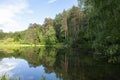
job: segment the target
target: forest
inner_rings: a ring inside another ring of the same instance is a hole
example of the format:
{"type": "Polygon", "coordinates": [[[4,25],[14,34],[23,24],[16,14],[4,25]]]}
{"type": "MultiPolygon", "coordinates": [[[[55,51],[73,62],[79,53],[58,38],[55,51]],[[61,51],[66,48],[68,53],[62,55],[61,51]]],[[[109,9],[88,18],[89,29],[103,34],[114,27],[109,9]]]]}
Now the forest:
{"type": "Polygon", "coordinates": [[[6,33],[1,30],[0,31],[0,47],[4,46],[5,45],[17,44],[20,45],[46,45],[50,46],[55,45],[63,45],[63,47],[67,47],[68,48],[72,47],[73,48],[77,48],[89,50],[93,52],[95,54],[101,57],[100,59],[102,59],[110,63],[120,63],[120,0],[78,0],[78,6],[74,6],[70,9],[69,10],[65,10],[61,13],[57,14],[55,18],[53,19],[48,17],[44,19],[44,24],[42,24],[30,23],[28,29],[27,29],[23,31],[12,32],[6,33]]]}

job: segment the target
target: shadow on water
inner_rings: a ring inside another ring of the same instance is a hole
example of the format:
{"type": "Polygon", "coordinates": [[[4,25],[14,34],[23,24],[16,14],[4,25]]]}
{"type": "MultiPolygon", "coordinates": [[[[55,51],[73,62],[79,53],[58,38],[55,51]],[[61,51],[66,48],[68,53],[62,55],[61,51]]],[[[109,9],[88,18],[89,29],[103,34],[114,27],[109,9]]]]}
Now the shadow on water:
{"type": "Polygon", "coordinates": [[[22,48],[9,50],[5,49],[6,50],[0,50],[0,67],[3,67],[5,68],[3,69],[0,68],[0,72],[3,74],[0,73],[0,76],[7,74],[10,76],[8,77],[14,77],[12,78],[20,77],[20,79],[25,80],[42,80],[40,79],[44,78],[44,80],[119,80],[120,78],[120,65],[118,64],[113,64],[107,63],[100,61],[96,60],[96,56],[90,51],[82,49],[78,49],[66,48],[57,49],[52,47],[39,47],[41,48],[35,47],[25,47],[27,48],[22,48]],[[4,67],[5,66],[9,66],[8,67],[4,67]]]}

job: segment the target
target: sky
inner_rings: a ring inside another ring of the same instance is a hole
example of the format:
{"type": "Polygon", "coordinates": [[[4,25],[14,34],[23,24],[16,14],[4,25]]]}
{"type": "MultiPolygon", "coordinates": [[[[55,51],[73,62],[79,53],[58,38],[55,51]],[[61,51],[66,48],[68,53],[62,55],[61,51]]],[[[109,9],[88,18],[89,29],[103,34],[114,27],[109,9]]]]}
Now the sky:
{"type": "Polygon", "coordinates": [[[43,23],[45,18],[48,17],[53,18],[54,20],[55,15],[59,13],[62,13],[64,9],[66,10],[70,9],[73,5],[77,6],[77,0],[0,0],[0,30],[3,30],[5,32],[10,32],[21,31],[27,29],[30,23],[44,24],[43,23]]]}

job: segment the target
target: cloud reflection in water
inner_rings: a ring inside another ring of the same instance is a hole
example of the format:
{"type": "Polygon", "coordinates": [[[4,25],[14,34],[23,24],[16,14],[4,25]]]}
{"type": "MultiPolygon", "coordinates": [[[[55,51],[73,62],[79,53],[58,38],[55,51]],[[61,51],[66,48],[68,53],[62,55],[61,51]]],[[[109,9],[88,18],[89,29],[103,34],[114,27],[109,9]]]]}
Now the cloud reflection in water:
{"type": "Polygon", "coordinates": [[[4,58],[6,59],[2,59],[0,62],[0,76],[4,75],[5,74],[16,67],[17,65],[17,63],[12,61],[8,58],[4,58]]]}

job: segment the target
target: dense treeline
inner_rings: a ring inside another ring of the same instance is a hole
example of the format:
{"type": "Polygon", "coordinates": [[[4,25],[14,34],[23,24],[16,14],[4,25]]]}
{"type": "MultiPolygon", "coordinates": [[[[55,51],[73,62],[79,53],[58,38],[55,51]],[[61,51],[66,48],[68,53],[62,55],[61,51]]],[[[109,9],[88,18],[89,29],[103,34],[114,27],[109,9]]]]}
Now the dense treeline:
{"type": "Polygon", "coordinates": [[[6,41],[8,39],[11,43],[11,41],[18,42],[22,44],[38,44],[36,45],[40,44],[49,45],[59,43],[63,43],[67,44],[72,45],[72,43],[76,41],[78,38],[79,33],[81,28],[80,23],[82,20],[82,14],[84,13],[80,12],[80,11],[78,7],[73,6],[72,9],[66,11],[65,9],[62,13],[56,15],[55,19],[47,18],[46,17],[43,25],[42,25],[34,23],[35,24],[30,24],[27,30],[23,31],[21,31],[13,33],[5,33],[1,31],[0,32],[0,39],[6,41]]]}
{"type": "Polygon", "coordinates": [[[15,33],[9,32],[11,33],[5,33],[1,31],[0,34],[0,40],[1,42],[5,42],[9,43],[13,42],[21,44],[33,44],[37,45],[42,44],[43,45],[48,44],[46,45],[55,44],[57,41],[57,37],[56,39],[55,31],[52,25],[49,25],[49,24],[49,23],[45,21],[45,24],[44,25],[40,25],[35,23],[34,24],[30,24],[28,29],[24,31],[14,32],[15,33]],[[48,26],[46,26],[47,24],[48,24],[48,26]]]}
{"type": "Polygon", "coordinates": [[[87,26],[86,33],[83,34],[87,37],[88,43],[90,43],[90,47],[95,50],[95,54],[102,55],[102,58],[106,59],[109,62],[120,62],[120,21],[119,23],[120,19],[120,1],[118,0],[78,0],[79,4],[79,6],[80,10],[84,12],[86,18],[86,22],[87,26]]]}
{"type": "Polygon", "coordinates": [[[93,50],[95,54],[101,56],[102,59],[104,59],[109,62],[119,62],[120,60],[120,54],[119,56],[120,50],[120,22],[119,24],[120,18],[120,1],[118,0],[78,0],[79,6],[79,7],[74,6],[70,9],[69,10],[65,10],[61,13],[57,14],[55,18],[54,19],[48,18],[46,18],[43,25],[38,24],[34,23],[35,24],[30,24],[28,29],[27,30],[13,33],[2,33],[4,32],[0,31],[0,41],[13,42],[11,41],[18,42],[24,44],[36,44],[53,45],[57,43],[64,43],[66,47],[70,46],[80,48],[86,48],[88,51],[88,49],[93,50]]]}

